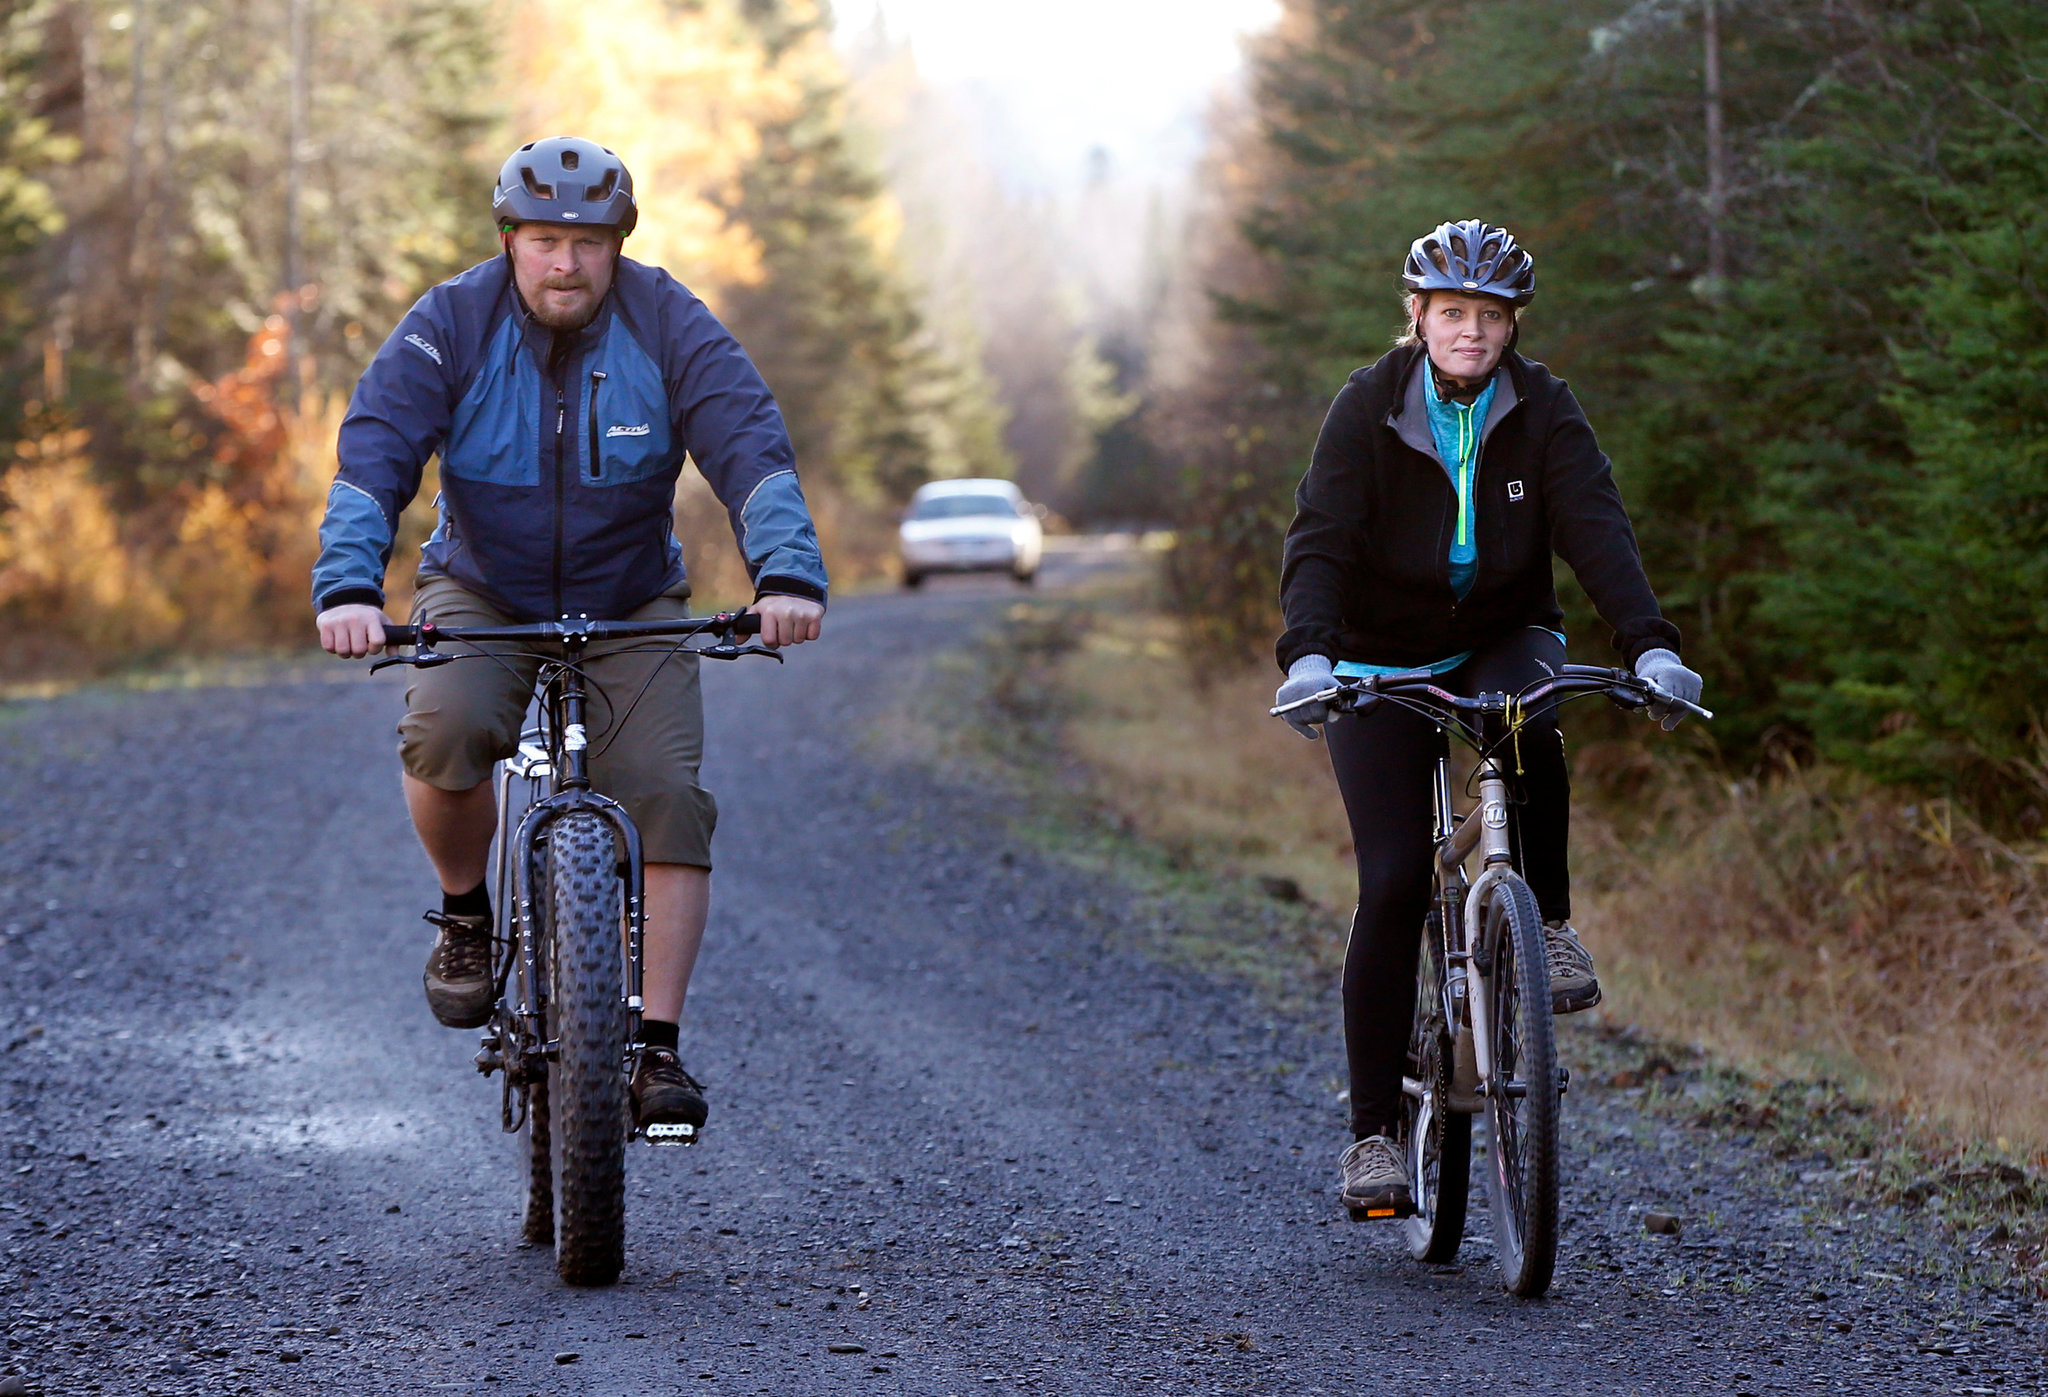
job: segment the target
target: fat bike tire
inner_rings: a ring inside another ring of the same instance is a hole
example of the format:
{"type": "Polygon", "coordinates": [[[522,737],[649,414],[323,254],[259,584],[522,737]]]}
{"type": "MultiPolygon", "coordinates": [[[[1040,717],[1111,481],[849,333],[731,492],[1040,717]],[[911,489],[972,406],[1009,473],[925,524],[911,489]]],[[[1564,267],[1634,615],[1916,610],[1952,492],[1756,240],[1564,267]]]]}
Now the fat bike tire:
{"type": "Polygon", "coordinates": [[[1485,978],[1492,1057],[1492,1081],[1485,1107],[1487,1143],[1486,1182],[1498,1262],[1506,1289],[1521,1298],[1537,1298],[1549,1289],[1556,1261],[1559,1218],[1560,1084],[1543,929],[1533,894],[1519,876],[1508,876],[1493,887],[1482,908],[1481,923],[1490,971],[1485,978]]]}
{"type": "Polygon", "coordinates": [[[1434,929],[1424,931],[1418,969],[1417,999],[1407,1058],[1406,1076],[1420,1087],[1419,1092],[1404,1090],[1403,1107],[1406,1147],[1416,1212],[1401,1224],[1411,1257],[1438,1266],[1454,1261],[1462,1242],[1469,1200],[1472,1116],[1447,1110],[1453,1067],[1453,1042],[1445,1016],[1442,947],[1434,929]]]}
{"type": "Polygon", "coordinates": [[[625,1061],[627,1028],[622,1003],[622,909],[614,839],[608,824],[594,814],[572,813],[555,822],[549,831],[548,878],[553,926],[548,959],[551,1016],[558,1048],[544,1088],[550,1109],[550,1145],[553,1164],[554,1242],[558,1274],[570,1286],[603,1286],[615,1283],[623,1267],[625,1204],[624,1174],[629,1125],[625,1061]]]}

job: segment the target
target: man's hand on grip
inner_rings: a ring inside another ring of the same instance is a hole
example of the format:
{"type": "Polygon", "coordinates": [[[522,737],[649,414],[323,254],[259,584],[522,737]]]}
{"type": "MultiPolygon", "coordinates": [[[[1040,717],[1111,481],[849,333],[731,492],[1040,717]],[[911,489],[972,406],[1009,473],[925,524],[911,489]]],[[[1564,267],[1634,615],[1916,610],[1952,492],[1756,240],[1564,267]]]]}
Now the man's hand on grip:
{"type": "Polygon", "coordinates": [[[817,639],[820,635],[825,608],[822,604],[807,598],[776,594],[760,597],[750,609],[761,617],[759,643],[773,649],[817,639]]]}
{"type": "Polygon", "coordinates": [[[360,603],[335,606],[319,613],[316,622],[322,648],[335,655],[347,658],[361,658],[384,649],[386,617],[379,608],[360,603]]]}

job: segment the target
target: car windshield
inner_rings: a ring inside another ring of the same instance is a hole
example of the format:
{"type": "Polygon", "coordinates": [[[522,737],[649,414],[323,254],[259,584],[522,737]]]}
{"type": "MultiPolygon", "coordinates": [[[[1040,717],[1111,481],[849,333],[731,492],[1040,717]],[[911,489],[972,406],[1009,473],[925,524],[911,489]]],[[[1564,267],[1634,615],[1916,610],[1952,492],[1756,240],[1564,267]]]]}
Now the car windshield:
{"type": "Polygon", "coordinates": [[[988,516],[1017,517],[1017,509],[1007,497],[996,495],[935,495],[914,503],[906,518],[913,520],[934,520],[988,516]]]}

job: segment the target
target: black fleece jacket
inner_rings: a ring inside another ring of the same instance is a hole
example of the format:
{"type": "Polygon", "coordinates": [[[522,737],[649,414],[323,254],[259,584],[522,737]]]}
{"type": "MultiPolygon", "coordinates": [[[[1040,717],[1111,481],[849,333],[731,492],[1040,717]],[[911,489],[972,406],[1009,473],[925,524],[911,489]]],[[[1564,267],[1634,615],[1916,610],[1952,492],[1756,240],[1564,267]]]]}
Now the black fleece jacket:
{"type": "Polygon", "coordinates": [[[1442,463],[1413,443],[1428,442],[1427,422],[1402,421],[1418,409],[1408,390],[1424,350],[1405,345],[1352,374],[1332,404],[1296,496],[1297,514],[1286,536],[1280,585],[1286,629],[1275,649],[1282,669],[1306,653],[1381,665],[1424,666],[1527,626],[1559,627],[1563,619],[1550,572],[1553,552],[1572,568],[1630,666],[1649,648],[1679,649],[1679,630],[1661,615],[1608,462],[1568,385],[1542,365],[1510,352],[1502,360],[1514,402],[1489,420],[1473,485],[1478,570],[1463,601],[1451,588],[1448,556],[1457,510],[1455,490],[1442,463]]]}

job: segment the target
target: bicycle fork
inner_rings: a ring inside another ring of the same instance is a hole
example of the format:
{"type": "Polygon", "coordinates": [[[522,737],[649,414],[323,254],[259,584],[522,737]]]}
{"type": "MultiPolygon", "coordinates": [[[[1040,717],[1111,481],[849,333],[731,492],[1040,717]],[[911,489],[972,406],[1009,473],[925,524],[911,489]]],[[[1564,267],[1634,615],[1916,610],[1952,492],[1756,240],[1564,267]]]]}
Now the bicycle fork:
{"type": "Polygon", "coordinates": [[[1492,758],[1486,758],[1478,768],[1479,803],[1475,811],[1460,822],[1454,812],[1448,759],[1437,766],[1435,800],[1437,821],[1439,876],[1445,885],[1464,894],[1454,944],[1450,944],[1445,993],[1454,1001],[1445,1008],[1455,1024],[1456,999],[1462,998],[1465,1014],[1456,1036],[1451,1109],[1475,1113],[1494,1084],[1490,1015],[1491,966],[1474,949],[1484,930],[1480,918],[1488,893],[1513,870],[1507,780],[1492,758]],[[1465,887],[1463,865],[1476,848],[1482,855],[1482,872],[1465,887]],[[1464,1061],[1468,1045],[1473,1057],[1469,1069],[1464,1061]]]}

